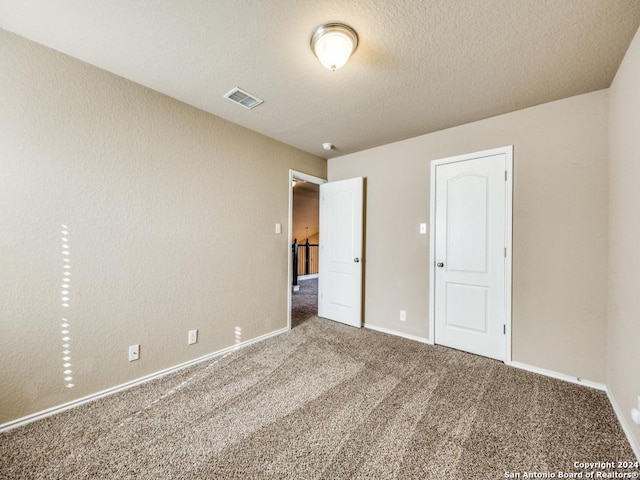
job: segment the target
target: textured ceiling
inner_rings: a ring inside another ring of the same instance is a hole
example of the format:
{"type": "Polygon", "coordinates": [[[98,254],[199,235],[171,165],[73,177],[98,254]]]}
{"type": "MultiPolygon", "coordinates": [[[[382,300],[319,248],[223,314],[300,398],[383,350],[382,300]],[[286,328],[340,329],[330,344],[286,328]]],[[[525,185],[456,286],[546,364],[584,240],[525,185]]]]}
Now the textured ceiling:
{"type": "Polygon", "coordinates": [[[215,0],[38,0],[0,0],[0,27],[16,33],[246,127],[325,158],[340,155],[582,93],[607,88],[640,22],[640,0],[215,0]],[[359,33],[360,45],[348,65],[334,73],[322,67],[309,49],[310,34],[318,24],[336,20],[350,25],[359,33]],[[236,85],[264,100],[264,104],[248,111],[221,97],[236,85]],[[334,143],[336,150],[327,153],[320,145],[324,142],[334,143]]]}

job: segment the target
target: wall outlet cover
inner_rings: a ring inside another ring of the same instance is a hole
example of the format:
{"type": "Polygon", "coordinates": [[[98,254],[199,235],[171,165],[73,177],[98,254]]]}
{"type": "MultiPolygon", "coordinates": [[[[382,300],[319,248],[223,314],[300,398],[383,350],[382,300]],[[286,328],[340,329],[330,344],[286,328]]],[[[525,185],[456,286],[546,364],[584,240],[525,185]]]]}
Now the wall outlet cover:
{"type": "Polygon", "coordinates": [[[638,425],[640,425],[640,410],[633,408],[631,411],[631,416],[633,421],[638,425]]]}
{"type": "Polygon", "coordinates": [[[137,345],[131,345],[129,348],[129,361],[134,361],[139,359],[139,344],[135,344],[137,345]]]}

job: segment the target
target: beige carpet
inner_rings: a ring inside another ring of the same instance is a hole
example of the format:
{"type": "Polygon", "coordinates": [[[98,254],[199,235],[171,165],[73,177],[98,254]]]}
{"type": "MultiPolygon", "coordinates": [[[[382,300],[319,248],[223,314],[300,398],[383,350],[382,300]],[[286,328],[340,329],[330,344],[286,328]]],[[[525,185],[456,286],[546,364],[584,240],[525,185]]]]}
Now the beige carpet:
{"type": "Polygon", "coordinates": [[[295,327],[312,317],[316,316],[318,311],[318,278],[299,280],[299,290],[292,292],[291,301],[291,317],[292,327],[295,327]]]}
{"type": "Polygon", "coordinates": [[[579,472],[573,462],[633,460],[633,455],[604,393],[508,367],[498,362],[444,348],[430,346],[368,330],[351,328],[315,317],[287,333],[236,352],[215,362],[203,363],[136,388],[0,435],[0,478],[7,479],[37,478],[42,479],[386,479],[505,479],[505,472],[579,472]]]}

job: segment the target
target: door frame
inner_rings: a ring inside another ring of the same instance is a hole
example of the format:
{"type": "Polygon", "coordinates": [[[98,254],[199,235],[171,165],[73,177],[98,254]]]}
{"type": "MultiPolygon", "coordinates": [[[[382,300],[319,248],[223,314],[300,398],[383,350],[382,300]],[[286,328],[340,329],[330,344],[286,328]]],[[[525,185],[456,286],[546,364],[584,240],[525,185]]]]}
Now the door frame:
{"type": "Polygon", "coordinates": [[[288,221],[288,234],[287,267],[288,271],[287,278],[287,327],[290,331],[292,327],[291,322],[292,293],[292,288],[293,275],[292,270],[293,266],[292,262],[291,247],[293,240],[292,236],[293,197],[293,180],[296,179],[319,185],[327,183],[327,179],[322,178],[291,169],[289,170],[288,188],[289,192],[288,221]]]}
{"type": "Polygon", "coordinates": [[[435,233],[436,185],[436,166],[502,154],[505,154],[506,186],[505,241],[506,252],[505,271],[505,311],[506,333],[505,337],[506,346],[504,363],[510,365],[512,361],[511,349],[512,345],[512,244],[513,188],[513,145],[444,158],[431,161],[430,178],[430,233],[429,272],[429,344],[435,344],[435,233]]]}

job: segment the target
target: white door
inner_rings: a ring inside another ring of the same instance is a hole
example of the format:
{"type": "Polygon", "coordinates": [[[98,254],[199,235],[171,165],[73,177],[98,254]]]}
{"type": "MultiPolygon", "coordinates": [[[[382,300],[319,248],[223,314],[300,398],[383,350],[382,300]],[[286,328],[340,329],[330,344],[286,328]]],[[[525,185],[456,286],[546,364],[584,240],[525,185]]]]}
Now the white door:
{"type": "Polygon", "coordinates": [[[359,328],[362,322],[362,282],[363,206],[363,177],[350,179],[322,184],[320,188],[320,252],[319,275],[319,301],[318,316],[341,322],[359,328]]]}
{"type": "Polygon", "coordinates": [[[511,277],[507,273],[507,253],[510,235],[507,223],[507,197],[509,192],[507,171],[511,169],[511,153],[481,154],[459,157],[450,163],[436,163],[431,171],[435,170],[434,225],[435,248],[433,252],[434,274],[433,310],[435,318],[435,343],[505,361],[507,349],[507,319],[508,297],[507,280],[511,277]]]}

